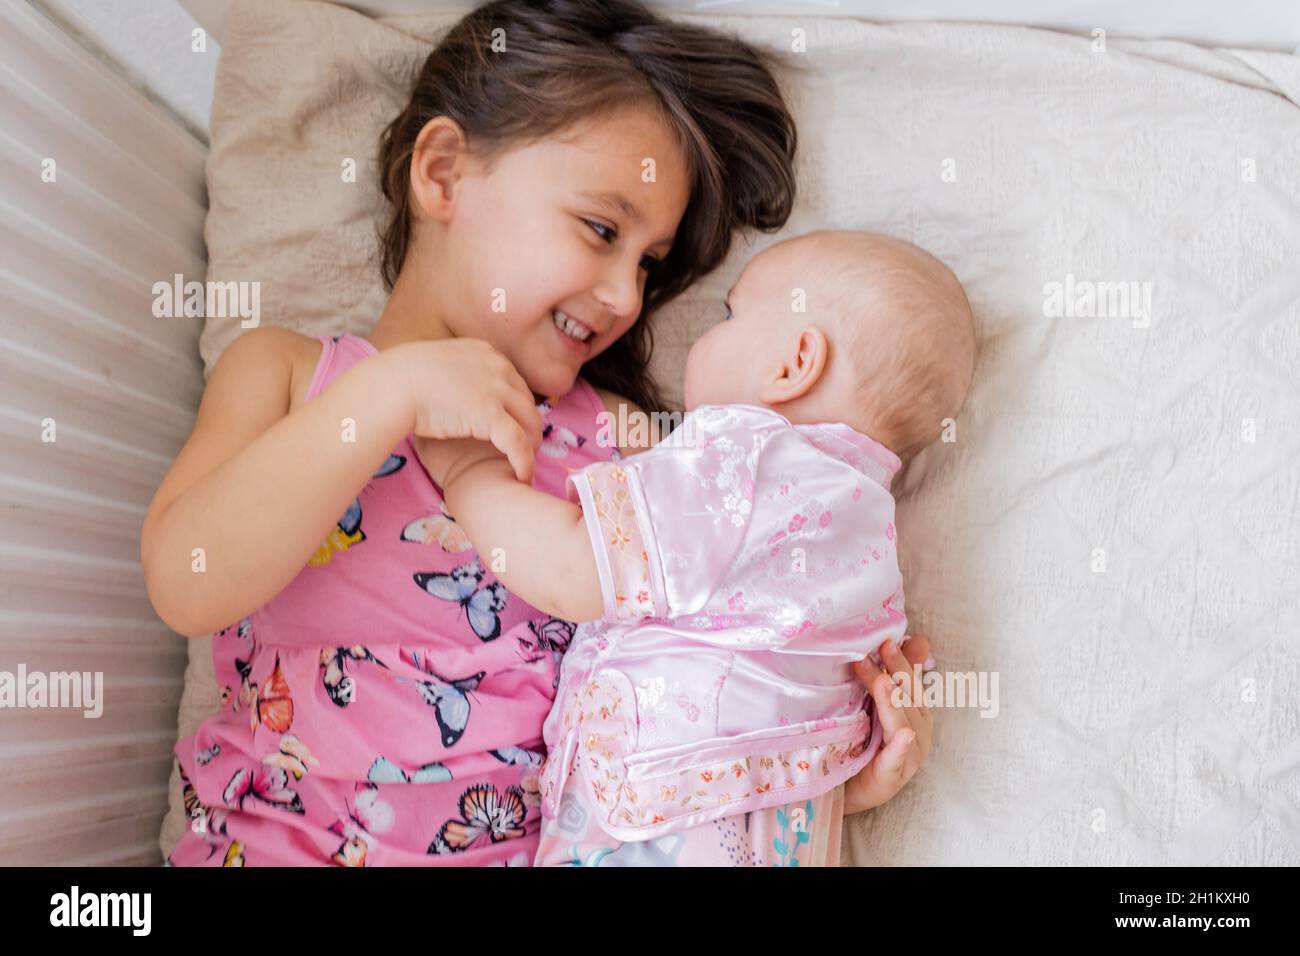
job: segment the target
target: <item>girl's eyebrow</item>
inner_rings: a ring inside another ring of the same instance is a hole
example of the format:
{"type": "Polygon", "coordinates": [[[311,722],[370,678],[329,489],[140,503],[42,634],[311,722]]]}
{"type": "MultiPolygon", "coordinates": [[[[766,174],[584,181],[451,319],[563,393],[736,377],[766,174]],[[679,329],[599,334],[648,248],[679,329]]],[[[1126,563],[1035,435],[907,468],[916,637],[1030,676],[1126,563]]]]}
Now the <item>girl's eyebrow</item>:
{"type": "MultiPolygon", "coordinates": [[[[622,193],[615,191],[594,192],[590,191],[581,191],[576,194],[583,198],[588,199],[620,213],[635,225],[640,225],[645,220],[639,209],[622,193]]],[[[670,235],[657,241],[654,245],[671,244],[676,237],[670,235]]]]}
{"type": "Polygon", "coordinates": [[[630,200],[619,192],[600,192],[580,191],[578,195],[596,202],[609,208],[618,211],[635,224],[640,224],[642,217],[640,212],[630,200]]]}

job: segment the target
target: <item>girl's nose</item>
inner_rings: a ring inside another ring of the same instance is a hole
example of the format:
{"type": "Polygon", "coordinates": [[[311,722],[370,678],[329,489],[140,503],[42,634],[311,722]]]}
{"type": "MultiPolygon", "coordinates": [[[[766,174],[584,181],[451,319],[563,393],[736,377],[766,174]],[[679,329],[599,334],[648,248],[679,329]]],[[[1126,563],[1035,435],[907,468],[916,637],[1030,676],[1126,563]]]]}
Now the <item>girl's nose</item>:
{"type": "Polygon", "coordinates": [[[632,262],[630,268],[624,257],[611,258],[593,295],[611,314],[618,318],[636,314],[640,307],[641,289],[639,259],[632,262]]]}

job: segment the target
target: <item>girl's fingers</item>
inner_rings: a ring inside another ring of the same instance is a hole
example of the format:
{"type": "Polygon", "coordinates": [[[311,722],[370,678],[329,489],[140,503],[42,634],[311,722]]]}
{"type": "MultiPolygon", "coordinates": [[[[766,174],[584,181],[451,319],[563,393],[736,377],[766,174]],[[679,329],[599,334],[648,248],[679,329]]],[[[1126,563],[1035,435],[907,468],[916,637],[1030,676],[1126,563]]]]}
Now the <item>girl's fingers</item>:
{"type": "Polygon", "coordinates": [[[912,635],[900,644],[900,649],[911,665],[919,665],[926,668],[926,660],[931,657],[931,648],[927,637],[920,635],[912,635]]]}
{"type": "MultiPolygon", "coordinates": [[[[910,728],[910,721],[904,709],[893,703],[892,696],[895,687],[887,673],[879,672],[870,680],[869,688],[876,705],[877,716],[881,723],[886,740],[892,740],[894,735],[899,731],[910,728]]],[[[868,667],[875,667],[869,662],[862,662],[868,667]]]]}
{"type": "Polygon", "coordinates": [[[891,738],[887,736],[885,745],[872,761],[877,767],[877,774],[881,779],[906,781],[910,775],[909,770],[910,763],[909,758],[917,733],[909,727],[896,733],[891,738]]]}
{"type": "MultiPolygon", "coordinates": [[[[869,766],[875,780],[894,780],[901,786],[917,769],[924,758],[917,758],[918,729],[912,725],[908,711],[893,704],[891,699],[894,686],[887,672],[879,670],[868,657],[854,664],[856,675],[866,683],[876,704],[876,718],[881,722],[884,745],[869,766]]],[[[921,721],[930,720],[928,712],[916,718],[921,721]]]]}
{"type": "Polygon", "coordinates": [[[913,670],[911,662],[892,641],[887,641],[882,644],[880,651],[882,661],[900,688],[906,702],[902,705],[906,708],[915,708],[920,704],[922,688],[919,681],[919,675],[913,670]]]}
{"type": "Polygon", "coordinates": [[[508,388],[501,400],[505,410],[520,426],[532,449],[537,450],[542,443],[544,426],[541,416],[532,399],[532,394],[523,383],[517,372],[511,372],[518,381],[518,386],[508,388]]]}
{"type": "Polygon", "coordinates": [[[509,459],[520,482],[527,484],[531,483],[534,460],[534,451],[524,430],[516,420],[503,412],[493,425],[491,431],[491,443],[509,459]]]}
{"type": "MultiPolygon", "coordinates": [[[[922,673],[934,669],[936,664],[928,638],[920,635],[914,635],[911,639],[905,642],[901,649],[908,662],[910,667],[920,666],[922,673]]],[[[929,719],[933,716],[924,701],[924,690],[923,686],[917,689],[918,695],[915,699],[916,709],[920,716],[929,719]]]]}
{"type": "Polygon", "coordinates": [[[504,382],[532,403],[532,391],[513,362],[502,352],[485,340],[479,340],[491,358],[487,366],[489,374],[499,374],[504,382]],[[495,365],[491,364],[495,360],[495,365]]]}
{"type": "Polygon", "coordinates": [[[876,676],[881,672],[869,658],[865,658],[854,663],[853,667],[855,674],[862,683],[870,690],[876,676]]]}

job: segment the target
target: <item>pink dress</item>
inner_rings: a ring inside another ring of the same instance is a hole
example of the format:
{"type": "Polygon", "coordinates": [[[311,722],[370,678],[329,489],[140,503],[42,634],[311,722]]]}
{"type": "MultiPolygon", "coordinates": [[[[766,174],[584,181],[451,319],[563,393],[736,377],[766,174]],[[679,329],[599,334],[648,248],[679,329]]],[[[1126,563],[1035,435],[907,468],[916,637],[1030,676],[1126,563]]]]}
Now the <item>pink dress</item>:
{"type": "Polygon", "coordinates": [[[901,643],[906,631],[890,483],[901,462],[887,448],[845,424],[795,425],[765,406],[733,405],[697,407],[662,443],[632,459],[598,463],[569,476],[583,508],[600,575],[605,618],[579,628],[563,663],[557,700],[544,729],[549,753],[541,783],[545,819],[538,863],[612,865],[611,854],[661,865],[691,863],[835,864],[843,783],[870,762],[883,738],[872,700],[850,667],[889,638],[901,643]]]}
{"type": "MultiPolygon", "coordinates": [[[[543,759],[542,724],[554,698],[560,660],[575,627],[546,615],[504,590],[442,505],[441,498],[407,437],[397,445],[302,571],[271,601],[213,638],[217,682],[223,685],[223,709],[175,747],[192,825],[168,857],[170,865],[528,865],[536,850],[540,820],[537,775],[543,759]]],[[[542,404],[546,441],[536,460],[534,486],[563,496],[568,472],[618,454],[595,440],[602,402],[581,378],[567,396],[542,404]]],[[[377,351],[365,339],[348,335],[322,338],[323,349],[307,398],[312,399],[348,368],[377,351]]]]}

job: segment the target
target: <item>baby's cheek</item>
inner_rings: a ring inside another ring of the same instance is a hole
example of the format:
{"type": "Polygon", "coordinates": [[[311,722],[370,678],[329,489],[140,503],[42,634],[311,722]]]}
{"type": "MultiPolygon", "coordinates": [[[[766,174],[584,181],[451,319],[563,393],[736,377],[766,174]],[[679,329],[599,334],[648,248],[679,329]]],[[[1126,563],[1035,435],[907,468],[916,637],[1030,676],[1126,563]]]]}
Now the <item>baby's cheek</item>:
{"type": "Polygon", "coordinates": [[[687,407],[691,408],[698,403],[697,374],[699,351],[699,341],[688,353],[683,380],[683,387],[684,391],[683,398],[687,407]]]}
{"type": "Polygon", "coordinates": [[[721,390],[725,391],[723,384],[726,371],[725,362],[721,366],[713,360],[716,350],[716,336],[713,340],[707,335],[695,343],[688,355],[686,380],[689,384],[695,405],[708,404],[715,401],[721,390]]]}

